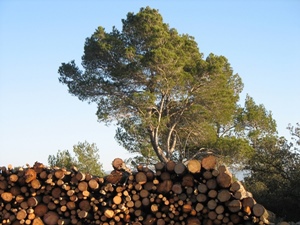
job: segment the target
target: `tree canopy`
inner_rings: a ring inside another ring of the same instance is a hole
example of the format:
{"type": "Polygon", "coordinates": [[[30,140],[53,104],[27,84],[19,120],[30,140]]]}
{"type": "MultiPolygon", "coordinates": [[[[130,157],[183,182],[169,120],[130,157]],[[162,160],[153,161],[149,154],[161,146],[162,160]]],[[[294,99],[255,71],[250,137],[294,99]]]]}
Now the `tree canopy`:
{"type": "Polygon", "coordinates": [[[157,10],[148,7],[140,9],[138,13],[128,13],[127,18],[122,20],[123,26],[121,31],[113,27],[112,32],[106,32],[103,27],[98,27],[91,37],[87,38],[85,43],[81,69],[72,61],[68,63],[62,63],[59,69],[60,81],[68,86],[70,93],[76,96],[81,100],[97,103],[98,107],[97,114],[99,121],[108,123],[116,120],[118,127],[116,138],[126,149],[132,152],[139,152],[145,155],[156,155],[160,161],[166,162],[171,159],[182,160],[185,156],[186,147],[210,139],[215,139],[216,127],[227,124],[232,120],[243,84],[238,74],[234,74],[229,62],[224,56],[218,56],[211,54],[204,59],[193,37],[186,34],[180,34],[163,21],[162,17],[157,10]]]}

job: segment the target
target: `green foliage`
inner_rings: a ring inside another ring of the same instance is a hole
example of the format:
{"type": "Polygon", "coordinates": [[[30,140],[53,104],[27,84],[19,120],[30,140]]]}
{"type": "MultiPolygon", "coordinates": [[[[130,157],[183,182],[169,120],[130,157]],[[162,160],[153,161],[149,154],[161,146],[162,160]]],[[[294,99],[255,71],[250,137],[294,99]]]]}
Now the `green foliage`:
{"type": "Polygon", "coordinates": [[[91,144],[90,144],[86,141],[82,143],[80,141],[78,144],[73,146],[73,152],[75,153],[75,157],[71,156],[70,152],[68,150],[58,151],[56,155],[49,155],[48,160],[48,164],[52,167],[57,166],[63,168],[71,169],[73,165],[79,169],[79,170],[85,173],[88,173],[95,176],[100,176],[100,177],[104,176],[104,172],[102,168],[102,164],[100,162],[99,150],[98,149],[95,143],[91,144]]]}
{"type": "Polygon", "coordinates": [[[78,169],[79,169],[84,172],[97,176],[104,176],[104,173],[102,169],[102,165],[100,161],[99,151],[95,143],[90,144],[86,141],[82,143],[80,141],[78,144],[73,146],[73,150],[77,159],[77,163],[78,169]]]}
{"type": "Polygon", "coordinates": [[[58,151],[55,157],[55,155],[49,155],[48,158],[48,162],[49,166],[53,167],[55,166],[63,168],[68,168],[69,170],[72,166],[76,166],[77,168],[77,162],[75,158],[71,156],[70,152],[67,150],[62,150],[64,151],[58,150],[58,151]]]}
{"type": "Polygon", "coordinates": [[[226,136],[224,137],[220,137],[214,144],[214,149],[218,149],[218,153],[222,156],[222,159],[225,163],[233,165],[234,164],[237,170],[243,169],[244,164],[246,160],[250,158],[254,153],[254,149],[250,145],[248,140],[244,138],[239,138],[235,136],[226,136]]]}
{"type": "Polygon", "coordinates": [[[250,141],[253,146],[255,146],[257,141],[261,138],[268,135],[272,135],[277,133],[276,126],[276,121],[272,117],[271,112],[268,112],[262,104],[258,105],[254,102],[253,98],[247,95],[244,108],[240,108],[236,120],[237,120],[236,125],[236,130],[238,135],[245,137],[250,141]]]}
{"type": "Polygon", "coordinates": [[[245,183],[248,190],[254,194],[256,200],[262,204],[268,209],[272,211],[280,217],[284,218],[289,221],[298,221],[300,218],[298,212],[300,205],[300,154],[291,151],[291,145],[283,138],[278,138],[274,137],[266,137],[257,142],[255,154],[253,155],[246,168],[250,173],[245,179],[245,183]]]}
{"type": "Polygon", "coordinates": [[[83,70],[79,69],[73,60],[69,63],[63,63],[59,69],[60,81],[68,86],[70,93],[85,101],[96,102],[98,106],[97,115],[100,122],[108,123],[114,120],[118,123],[116,138],[128,151],[139,153],[146,157],[157,158],[161,161],[176,160],[183,160],[186,156],[186,147],[216,139],[216,127],[227,124],[232,120],[243,84],[238,74],[234,74],[228,60],[223,56],[217,56],[211,53],[205,60],[199,50],[194,38],[186,34],[182,35],[165,23],[157,10],[147,7],[141,9],[137,14],[128,13],[127,18],[122,20],[123,26],[121,32],[114,27],[108,34],[103,27],[99,27],[90,37],[86,39],[82,61],[83,70]]]}
{"type": "Polygon", "coordinates": [[[257,105],[251,96],[247,95],[245,100],[244,107],[237,105],[235,112],[231,115],[232,119],[226,123],[216,123],[214,127],[209,128],[213,128],[203,141],[199,142],[196,146],[191,146],[187,149],[190,156],[194,156],[198,151],[199,149],[204,147],[208,149],[212,149],[221,156],[223,162],[230,165],[237,170],[242,170],[249,160],[255,153],[257,144],[265,137],[270,136],[275,136],[277,132],[276,127],[276,123],[272,116],[271,112],[268,112],[262,104],[257,105]]]}

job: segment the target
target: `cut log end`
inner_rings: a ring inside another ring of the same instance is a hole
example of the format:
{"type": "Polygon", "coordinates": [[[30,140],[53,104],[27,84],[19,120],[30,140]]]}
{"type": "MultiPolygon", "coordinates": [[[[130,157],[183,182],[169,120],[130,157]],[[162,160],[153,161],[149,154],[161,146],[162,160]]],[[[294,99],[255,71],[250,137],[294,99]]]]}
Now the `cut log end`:
{"type": "Polygon", "coordinates": [[[200,173],[201,169],[201,163],[200,161],[196,159],[193,159],[189,161],[187,165],[187,167],[189,171],[189,172],[194,173],[200,173]]]}
{"type": "Polygon", "coordinates": [[[203,168],[207,170],[210,170],[215,169],[217,162],[216,157],[213,155],[208,155],[208,156],[202,159],[201,162],[203,168]]]}
{"type": "Polygon", "coordinates": [[[112,165],[115,170],[119,170],[123,167],[124,161],[120,158],[115,158],[112,163],[112,165]]]}

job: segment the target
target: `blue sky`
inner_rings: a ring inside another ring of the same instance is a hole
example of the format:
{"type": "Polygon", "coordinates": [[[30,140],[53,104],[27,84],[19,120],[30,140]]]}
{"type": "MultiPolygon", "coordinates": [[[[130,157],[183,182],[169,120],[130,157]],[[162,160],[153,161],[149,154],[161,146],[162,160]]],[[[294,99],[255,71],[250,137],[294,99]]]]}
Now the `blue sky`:
{"type": "Polygon", "coordinates": [[[67,62],[74,59],[79,65],[82,54],[85,38],[91,35],[98,26],[103,26],[109,32],[113,25],[121,29],[121,19],[125,18],[128,12],[136,12],[142,7],[149,6],[158,9],[166,22],[180,33],[187,33],[195,38],[201,51],[206,56],[211,52],[218,55],[224,55],[229,61],[235,72],[240,75],[244,83],[244,90],[241,96],[242,103],[247,93],[253,97],[256,103],[264,105],[272,114],[277,123],[279,134],[288,137],[286,126],[290,123],[300,122],[300,68],[300,1],[295,0],[279,1],[164,1],[54,1],[32,1],[0,0],[0,166],[22,166],[27,163],[32,164],[37,161],[47,164],[48,156],[64,149],[72,150],[73,145],[85,141],[96,143],[100,151],[100,158],[105,170],[110,170],[112,160],[116,157],[127,158],[131,156],[113,139],[115,127],[107,127],[97,122],[95,105],[80,101],[68,93],[67,88],[58,82],[58,68],[62,62],[67,62]]]}

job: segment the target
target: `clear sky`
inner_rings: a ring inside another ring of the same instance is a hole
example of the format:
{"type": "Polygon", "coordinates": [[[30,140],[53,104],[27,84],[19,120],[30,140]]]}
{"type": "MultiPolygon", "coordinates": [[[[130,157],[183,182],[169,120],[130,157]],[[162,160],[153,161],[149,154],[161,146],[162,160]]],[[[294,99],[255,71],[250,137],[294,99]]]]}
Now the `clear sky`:
{"type": "Polygon", "coordinates": [[[105,170],[111,170],[111,162],[115,157],[127,158],[131,156],[114,139],[115,127],[107,127],[97,122],[96,106],[80,101],[68,93],[67,87],[58,82],[58,68],[62,62],[68,62],[73,59],[80,64],[85,38],[91,35],[98,26],[103,26],[109,33],[113,25],[121,29],[121,19],[125,18],[128,12],[136,12],[142,7],[148,6],[158,9],[166,22],[180,33],[186,33],[195,37],[201,52],[207,57],[210,52],[227,57],[235,72],[241,76],[245,86],[241,97],[242,103],[247,93],[259,104],[263,104],[272,114],[277,123],[279,134],[288,137],[286,128],[289,123],[296,124],[300,119],[300,1],[295,0],[275,1],[198,1],[194,0],[188,1],[139,1],[135,0],[105,1],[62,1],[54,0],[44,1],[0,0],[0,166],[24,166],[27,162],[31,165],[36,161],[46,164],[48,156],[65,149],[72,151],[73,145],[86,141],[96,144],[100,151],[100,158],[105,170]]]}

